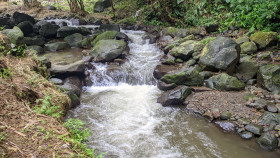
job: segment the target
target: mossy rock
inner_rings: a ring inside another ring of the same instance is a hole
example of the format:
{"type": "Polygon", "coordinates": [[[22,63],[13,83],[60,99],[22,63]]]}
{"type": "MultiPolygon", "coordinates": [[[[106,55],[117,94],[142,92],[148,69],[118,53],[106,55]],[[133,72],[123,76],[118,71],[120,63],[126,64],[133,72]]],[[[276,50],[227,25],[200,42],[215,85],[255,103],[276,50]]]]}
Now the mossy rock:
{"type": "Polygon", "coordinates": [[[240,47],[241,47],[241,54],[252,54],[256,52],[257,50],[257,45],[256,47],[255,43],[251,42],[247,42],[243,43],[240,47]]]}
{"type": "Polygon", "coordinates": [[[269,90],[270,91],[275,91],[279,93],[280,93],[280,64],[269,64],[260,67],[258,72],[257,81],[258,85],[259,85],[269,90]]]}
{"type": "Polygon", "coordinates": [[[208,37],[206,38],[205,38],[202,40],[201,41],[204,45],[208,44],[208,43],[216,38],[217,37],[208,37]]]}
{"type": "Polygon", "coordinates": [[[97,61],[104,62],[109,62],[113,60],[121,55],[126,46],[126,44],[124,41],[118,40],[99,40],[101,41],[97,42],[93,48],[90,53],[92,55],[96,58],[97,61]]]}
{"type": "Polygon", "coordinates": [[[19,27],[15,26],[15,27],[12,28],[14,29],[7,29],[2,32],[7,35],[10,39],[11,43],[16,44],[21,44],[23,42],[24,34],[19,27]]]}
{"type": "Polygon", "coordinates": [[[179,45],[179,46],[172,49],[172,55],[177,58],[181,59],[185,61],[189,59],[191,56],[192,58],[192,54],[196,52],[199,52],[203,49],[204,45],[204,44],[200,43],[202,42],[191,40],[189,40],[185,42],[179,45]]]}
{"type": "Polygon", "coordinates": [[[256,76],[257,72],[259,67],[257,62],[254,60],[250,58],[252,57],[243,57],[241,61],[239,66],[237,68],[236,77],[240,80],[244,82],[246,82],[250,80],[251,79],[256,76]]]}
{"type": "Polygon", "coordinates": [[[189,40],[195,40],[195,39],[194,35],[191,35],[187,36],[183,38],[181,38],[170,43],[163,49],[165,50],[169,50],[177,46],[178,46],[184,42],[188,41],[189,40]]]}
{"type": "Polygon", "coordinates": [[[257,46],[260,50],[264,49],[268,47],[277,45],[278,38],[277,37],[277,33],[275,32],[257,32],[253,34],[250,38],[253,42],[255,42],[257,46]]]}
{"type": "Polygon", "coordinates": [[[85,48],[86,49],[91,47],[91,39],[90,38],[86,38],[81,41],[77,43],[78,47],[83,48],[85,48]]]}
{"type": "Polygon", "coordinates": [[[224,91],[234,91],[243,90],[245,88],[246,84],[240,81],[235,77],[229,76],[229,75],[225,73],[222,73],[216,76],[212,77],[206,81],[206,86],[210,88],[219,90],[224,91]]]}
{"type": "Polygon", "coordinates": [[[104,32],[96,37],[93,41],[92,44],[93,46],[98,42],[101,40],[105,40],[114,39],[116,36],[118,32],[116,31],[107,31],[105,32],[104,32]]]}
{"type": "Polygon", "coordinates": [[[201,63],[200,64],[204,70],[208,70],[213,71],[222,70],[226,71],[230,74],[232,74],[234,70],[235,66],[238,62],[240,57],[240,48],[238,44],[236,44],[234,40],[230,38],[226,37],[218,37],[211,41],[203,48],[199,63],[201,63]]]}
{"type": "Polygon", "coordinates": [[[200,70],[196,67],[191,67],[184,71],[181,70],[172,74],[167,74],[162,77],[161,80],[162,81],[166,83],[171,84],[173,83],[177,85],[197,86],[199,86],[203,85],[204,78],[200,74],[200,70]]]}
{"type": "Polygon", "coordinates": [[[250,42],[250,39],[246,36],[242,37],[241,37],[237,39],[236,38],[236,43],[241,45],[246,42],[250,42]]]}
{"type": "Polygon", "coordinates": [[[70,35],[64,38],[65,41],[72,47],[78,47],[78,43],[82,41],[83,39],[83,35],[79,33],[75,33],[75,34],[70,35]]]}
{"type": "Polygon", "coordinates": [[[189,30],[187,29],[181,29],[173,27],[166,27],[168,28],[164,28],[162,31],[164,35],[169,35],[174,38],[174,37],[178,38],[182,38],[185,37],[190,34],[189,30]]]}

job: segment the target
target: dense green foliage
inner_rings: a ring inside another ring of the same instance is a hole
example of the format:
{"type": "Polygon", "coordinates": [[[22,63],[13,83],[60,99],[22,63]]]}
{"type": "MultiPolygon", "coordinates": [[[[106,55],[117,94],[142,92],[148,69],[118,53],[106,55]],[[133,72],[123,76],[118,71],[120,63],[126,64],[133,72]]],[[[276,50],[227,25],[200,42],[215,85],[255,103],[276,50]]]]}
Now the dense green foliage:
{"type": "MultiPolygon", "coordinates": [[[[179,27],[204,26],[208,26],[211,24],[220,24],[221,30],[227,29],[231,26],[247,28],[253,30],[255,29],[268,31],[273,30],[277,30],[280,26],[280,0],[210,0],[155,0],[124,0],[126,1],[130,1],[129,5],[135,5],[135,10],[142,9],[140,20],[146,24],[153,25],[175,26],[179,27]]],[[[123,9],[126,3],[122,2],[116,4],[121,4],[123,9]]]]}

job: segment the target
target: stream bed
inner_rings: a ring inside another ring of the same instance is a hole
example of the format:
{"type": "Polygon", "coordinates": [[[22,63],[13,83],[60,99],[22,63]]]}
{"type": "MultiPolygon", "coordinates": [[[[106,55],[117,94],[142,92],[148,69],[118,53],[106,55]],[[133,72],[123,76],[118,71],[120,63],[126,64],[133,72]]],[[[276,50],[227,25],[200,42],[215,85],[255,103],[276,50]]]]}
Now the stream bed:
{"type": "Polygon", "coordinates": [[[213,124],[189,113],[184,108],[164,107],[156,102],[161,92],[156,86],[156,82],[153,76],[153,72],[163,53],[159,50],[155,44],[150,44],[143,38],[146,32],[140,31],[132,31],[122,30],[123,33],[127,34],[132,41],[129,45],[130,52],[125,63],[115,68],[107,64],[97,63],[92,63],[95,67],[91,76],[93,86],[89,87],[85,87],[81,97],[81,105],[76,108],[69,111],[65,119],[77,118],[86,123],[92,134],[89,138],[88,145],[100,153],[107,153],[102,157],[109,158],[210,158],[264,158],[275,158],[279,157],[279,153],[275,152],[269,152],[261,149],[255,140],[245,141],[236,134],[225,133],[213,124]]]}

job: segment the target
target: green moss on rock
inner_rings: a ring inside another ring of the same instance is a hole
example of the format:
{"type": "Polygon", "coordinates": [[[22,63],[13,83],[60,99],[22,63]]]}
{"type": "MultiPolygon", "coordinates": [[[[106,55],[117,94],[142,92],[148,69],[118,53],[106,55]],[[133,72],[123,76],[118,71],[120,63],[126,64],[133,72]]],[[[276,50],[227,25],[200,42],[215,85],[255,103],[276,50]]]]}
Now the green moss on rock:
{"type": "Polygon", "coordinates": [[[251,36],[250,39],[257,44],[258,48],[260,49],[264,49],[268,47],[276,45],[277,43],[278,38],[277,37],[277,33],[275,32],[257,32],[251,36]]]}
{"type": "Polygon", "coordinates": [[[98,41],[103,40],[114,39],[116,36],[118,32],[116,31],[107,31],[105,32],[104,32],[96,37],[92,43],[93,47],[98,41]]]}

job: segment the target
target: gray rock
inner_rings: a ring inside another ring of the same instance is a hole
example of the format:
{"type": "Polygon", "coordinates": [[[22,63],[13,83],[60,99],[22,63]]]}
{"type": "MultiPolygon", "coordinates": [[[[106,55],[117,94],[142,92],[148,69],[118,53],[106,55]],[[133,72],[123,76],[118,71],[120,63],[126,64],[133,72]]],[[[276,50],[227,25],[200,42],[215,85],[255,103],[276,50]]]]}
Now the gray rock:
{"type": "Polygon", "coordinates": [[[189,40],[185,42],[176,47],[175,46],[172,50],[172,55],[177,58],[179,58],[186,61],[187,60],[191,57],[192,57],[192,54],[196,52],[199,52],[203,49],[204,45],[204,44],[200,43],[202,42],[191,40],[189,40]]]}
{"type": "Polygon", "coordinates": [[[255,42],[259,49],[261,50],[266,48],[272,46],[276,45],[278,40],[277,33],[278,32],[257,32],[253,34],[250,38],[253,42],[255,42]]]}
{"type": "Polygon", "coordinates": [[[260,124],[268,126],[280,124],[280,114],[273,113],[267,112],[266,112],[259,118],[258,123],[260,124]]]}
{"type": "Polygon", "coordinates": [[[62,80],[58,78],[50,78],[52,79],[48,80],[56,85],[63,85],[63,80],[62,80]]]}
{"type": "Polygon", "coordinates": [[[43,46],[45,43],[45,39],[41,37],[24,37],[23,39],[23,43],[24,43],[28,46],[35,45],[39,46],[43,46]]]}
{"type": "Polygon", "coordinates": [[[257,99],[254,103],[254,108],[258,109],[259,110],[265,108],[265,107],[268,103],[269,102],[264,99],[257,99]]]}
{"type": "Polygon", "coordinates": [[[116,24],[102,24],[101,26],[100,24],[99,31],[103,32],[110,31],[115,31],[120,32],[120,26],[116,24]]]}
{"type": "Polygon", "coordinates": [[[83,35],[79,33],[75,33],[75,34],[70,35],[64,38],[64,42],[65,41],[72,47],[79,47],[79,43],[83,40],[83,35]]]}
{"type": "Polygon", "coordinates": [[[33,24],[35,24],[35,19],[29,15],[23,13],[15,12],[14,12],[13,16],[11,18],[12,23],[15,23],[13,24],[18,25],[20,23],[24,21],[28,21],[32,23],[33,24]]]}
{"type": "Polygon", "coordinates": [[[260,86],[264,87],[270,91],[275,91],[279,93],[280,91],[280,64],[269,64],[260,67],[257,75],[257,82],[260,86]]]}
{"type": "Polygon", "coordinates": [[[229,112],[222,112],[220,116],[220,119],[223,120],[229,120],[230,119],[232,114],[229,112]]]}
{"type": "Polygon", "coordinates": [[[234,132],[235,130],[235,125],[233,123],[226,121],[219,121],[215,122],[216,126],[217,124],[218,126],[219,127],[225,131],[228,132],[234,132]]]}
{"type": "Polygon", "coordinates": [[[239,60],[240,56],[240,48],[238,44],[236,44],[234,40],[230,38],[226,37],[217,37],[217,38],[209,42],[204,48],[200,59],[200,63],[205,70],[222,70],[226,71],[230,74],[232,74],[235,66],[239,60]]]}
{"type": "MultiPolygon", "coordinates": [[[[183,38],[181,38],[177,40],[171,42],[164,48],[164,52],[166,53],[171,49],[172,49],[177,46],[178,46],[183,43],[189,40],[195,40],[195,39],[194,35],[189,35],[183,38]]],[[[168,37],[171,37],[172,39],[172,37],[168,35],[168,37]]]]}
{"type": "Polygon", "coordinates": [[[245,129],[250,132],[251,132],[256,135],[261,135],[263,127],[256,124],[249,124],[245,126],[245,129]]]}
{"type": "Polygon", "coordinates": [[[77,77],[74,76],[66,78],[64,82],[65,82],[63,86],[61,86],[61,87],[69,97],[71,100],[71,108],[73,108],[79,105],[80,105],[80,100],[79,96],[80,98],[82,84],[80,79],[77,77]]]}
{"type": "Polygon", "coordinates": [[[255,54],[253,53],[257,52],[257,45],[256,47],[255,43],[251,42],[247,42],[243,43],[240,47],[241,47],[241,54],[255,54]]]}
{"type": "Polygon", "coordinates": [[[187,29],[181,29],[173,27],[166,27],[168,28],[164,28],[162,31],[163,34],[165,35],[169,35],[174,38],[174,37],[178,38],[182,38],[188,36],[186,35],[190,35],[190,31],[187,29]]]}
{"type": "Polygon", "coordinates": [[[73,63],[65,65],[57,65],[53,64],[50,70],[52,74],[60,76],[64,76],[77,75],[83,75],[85,67],[85,64],[83,60],[78,60],[80,61],[77,61],[73,63]]]}
{"type": "Polygon", "coordinates": [[[176,83],[175,85],[174,83],[168,84],[159,80],[157,84],[157,87],[161,90],[165,91],[173,89],[176,87],[176,83]]]}
{"type": "Polygon", "coordinates": [[[97,61],[105,62],[109,62],[114,60],[116,58],[120,56],[124,50],[126,46],[126,44],[124,41],[116,40],[102,40],[96,43],[96,44],[91,51],[90,54],[94,56],[94,58],[95,56],[97,61]]]}
{"type": "Polygon", "coordinates": [[[13,29],[7,29],[3,31],[2,32],[2,33],[7,35],[9,38],[11,42],[11,43],[16,44],[21,44],[23,41],[24,35],[22,31],[20,30],[21,29],[15,26],[13,29]]]}
{"type": "Polygon", "coordinates": [[[203,77],[200,75],[200,71],[201,71],[199,67],[193,66],[195,67],[188,67],[184,68],[184,67],[180,70],[173,72],[175,73],[165,74],[160,80],[162,81],[169,84],[173,83],[177,85],[197,86],[199,86],[203,85],[203,81],[204,81],[203,77]]]}
{"type": "Polygon", "coordinates": [[[245,59],[241,61],[241,62],[237,69],[236,76],[238,79],[244,82],[246,82],[250,80],[251,79],[256,76],[258,69],[258,63],[254,60],[248,57],[244,57],[245,59]]]}
{"type": "Polygon", "coordinates": [[[275,136],[275,135],[269,132],[262,134],[260,138],[257,139],[257,141],[260,145],[263,148],[267,150],[273,151],[274,150],[278,147],[278,140],[275,136]]]}
{"type": "Polygon", "coordinates": [[[33,33],[33,24],[29,21],[24,21],[20,23],[17,25],[20,29],[21,29],[25,36],[29,35],[29,34],[33,33]]]}
{"type": "Polygon", "coordinates": [[[68,44],[65,42],[54,42],[56,43],[46,44],[45,43],[45,47],[47,51],[52,51],[53,52],[61,50],[68,48],[70,48],[69,44],[68,44]]]}
{"type": "Polygon", "coordinates": [[[229,74],[223,73],[216,76],[212,77],[209,79],[205,81],[206,85],[206,87],[213,89],[215,88],[215,89],[223,91],[235,91],[242,90],[244,89],[246,85],[242,82],[240,82],[237,78],[227,75],[229,74]]]}
{"type": "Polygon", "coordinates": [[[249,42],[250,41],[248,37],[244,36],[245,37],[241,37],[236,40],[236,43],[241,45],[246,42],[249,42]]]}
{"type": "Polygon", "coordinates": [[[57,31],[57,37],[62,38],[64,38],[68,36],[76,33],[81,33],[79,34],[86,35],[91,34],[91,31],[86,28],[82,27],[76,27],[64,26],[60,28],[57,31]]]}
{"type": "Polygon", "coordinates": [[[39,33],[42,37],[49,38],[55,38],[57,35],[57,31],[59,28],[59,26],[55,24],[48,23],[42,22],[42,24],[39,24],[37,22],[36,26],[38,24],[39,26],[41,25],[40,30],[39,28],[39,33]]]}
{"type": "Polygon", "coordinates": [[[240,133],[240,136],[244,139],[249,140],[253,138],[254,138],[254,134],[250,132],[245,131],[245,132],[240,133]]]}
{"type": "Polygon", "coordinates": [[[168,65],[160,64],[161,65],[157,65],[153,73],[153,75],[156,79],[160,79],[161,78],[166,74],[173,71],[177,70],[177,67],[172,65],[168,65]]]}
{"type": "Polygon", "coordinates": [[[266,109],[267,107],[267,111],[274,113],[277,113],[278,111],[277,107],[273,104],[268,104],[270,105],[267,105],[266,109]]]}
{"type": "Polygon", "coordinates": [[[34,45],[36,46],[29,46],[25,49],[27,50],[31,50],[30,49],[37,51],[38,54],[43,54],[44,53],[44,49],[40,46],[34,45]]]}
{"type": "Polygon", "coordinates": [[[173,89],[162,93],[162,95],[158,98],[157,102],[160,103],[164,106],[169,106],[182,105],[186,97],[190,95],[191,93],[192,92],[190,87],[184,86],[180,86],[173,89]]]}
{"type": "Polygon", "coordinates": [[[94,12],[103,12],[104,10],[105,9],[111,6],[110,0],[97,0],[94,5],[94,12]]]}
{"type": "Polygon", "coordinates": [[[213,72],[209,71],[203,71],[199,73],[201,74],[200,75],[205,79],[207,79],[213,76],[215,74],[213,72]]]}

